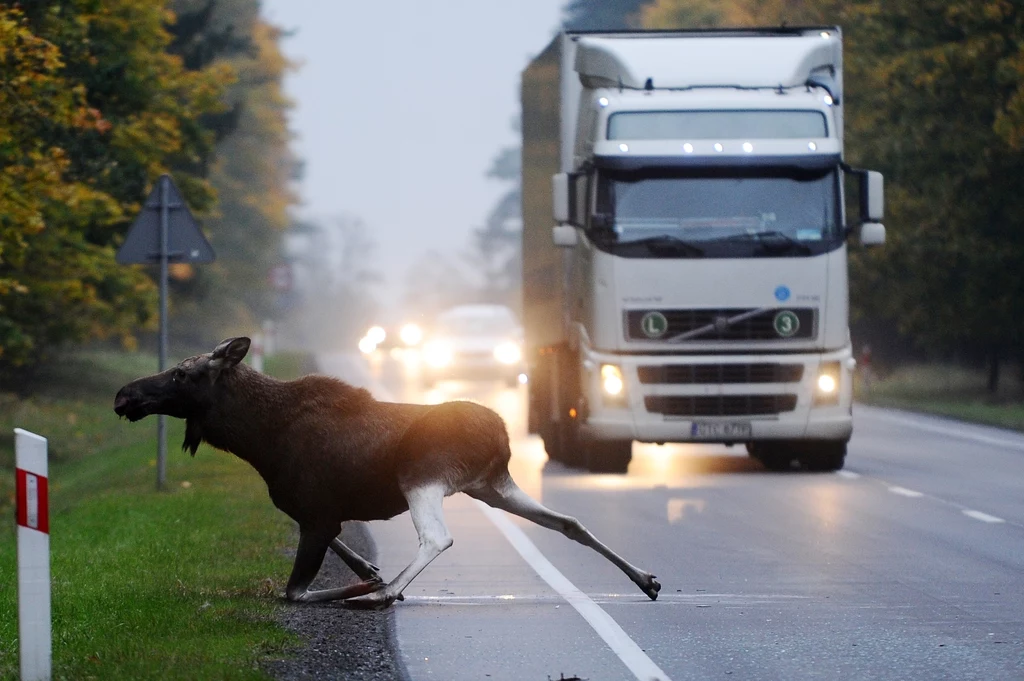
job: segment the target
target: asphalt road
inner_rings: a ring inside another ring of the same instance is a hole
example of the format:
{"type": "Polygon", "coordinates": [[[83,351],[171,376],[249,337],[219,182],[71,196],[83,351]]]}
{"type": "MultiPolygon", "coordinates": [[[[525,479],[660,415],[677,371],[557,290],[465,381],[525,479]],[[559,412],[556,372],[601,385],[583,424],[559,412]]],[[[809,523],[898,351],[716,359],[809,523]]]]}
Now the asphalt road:
{"type": "MultiPolygon", "coordinates": [[[[592,475],[548,462],[538,438],[525,435],[525,389],[508,389],[497,383],[450,383],[425,393],[416,386],[415,365],[392,358],[321,357],[322,369],[373,389],[381,399],[427,402],[466,398],[492,406],[506,419],[512,437],[514,478],[530,495],[552,509],[576,516],[601,540],[635,564],[656,573],[664,588],[653,603],[602,556],[553,532],[488,509],[461,494],[446,501],[446,518],[455,543],[413,582],[395,608],[395,636],[409,679],[588,680],[822,679],[1021,680],[1024,671],[1024,435],[859,405],[846,470],[829,474],[767,472],[740,448],[688,445],[636,445],[628,475],[592,475]]],[[[418,544],[408,514],[370,525],[384,577],[391,579],[411,560],[418,544]]]]}

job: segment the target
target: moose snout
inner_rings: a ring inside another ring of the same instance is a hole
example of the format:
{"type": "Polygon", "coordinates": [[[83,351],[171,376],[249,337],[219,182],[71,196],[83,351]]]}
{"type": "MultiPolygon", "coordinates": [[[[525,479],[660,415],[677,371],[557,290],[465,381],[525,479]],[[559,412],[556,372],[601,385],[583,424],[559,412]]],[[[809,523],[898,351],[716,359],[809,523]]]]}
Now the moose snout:
{"type": "Polygon", "coordinates": [[[114,402],[114,411],[119,416],[124,416],[130,401],[127,395],[124,394],[123,388],[116,396],[114,402]]]}
{"type": "Polygon", "coordinates": [[[143,418],[146,414],[140,412],[140,396],[128,386],[124,386],[117,394],[114,401],[114,411],[120,417],[126,417],[131,421],[135,421],[143,418]]]}

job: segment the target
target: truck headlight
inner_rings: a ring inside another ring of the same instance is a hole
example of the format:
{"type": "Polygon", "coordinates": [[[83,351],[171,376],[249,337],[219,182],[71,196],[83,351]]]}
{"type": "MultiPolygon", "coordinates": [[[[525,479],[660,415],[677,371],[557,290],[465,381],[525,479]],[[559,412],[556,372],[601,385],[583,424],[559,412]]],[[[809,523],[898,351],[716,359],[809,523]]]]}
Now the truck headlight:
{"type": "Polygon", "coordinates": [[[831,405],[838,404],[840,393],[841,366],[839,361],[822,363],[819,368],[815,384],[814,405],[831,405]]]}
{"type": "Polygon", "coordinates": [[[605,394],[611,397],[618,397],[622,395],[624,390],[624,382],[621,370],[618,366],[607,364],[601,366],[600,375],[601,373],[601,385],[605,394]]]}
{"type": "Polygon", "coordinates": [[[503,364],[511,365],[520,361],[522,356],[520,348],[516,343],[511,342],[507,342],[499,345],[494,349],[493,354],[498,361],[503,364]]]}

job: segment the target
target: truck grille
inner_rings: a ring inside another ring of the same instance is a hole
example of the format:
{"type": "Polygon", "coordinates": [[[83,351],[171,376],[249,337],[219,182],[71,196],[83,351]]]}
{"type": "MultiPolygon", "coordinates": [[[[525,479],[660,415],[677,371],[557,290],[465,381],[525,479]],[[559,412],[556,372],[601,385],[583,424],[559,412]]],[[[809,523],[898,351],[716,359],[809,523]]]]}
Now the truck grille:
{"type": "Polygon", "coordinates": [[[648,412],[674,416],[744,416],[777,414],[795,410],[798,396],[791,394],[781,395],[728,395],[706,396],[648,396],[644,398],[645,407],[648,412]]]}
{"type": "Polygon", "coordinates": [[[788,383],[799,382],[803,376],[803,364],[758,363],[734,364],[714,364],[643,366],[638,367],[639,380],[643,384],[732,384],[755,383],[788,383]]]}
{"type": "Polygon", "coordinates": [[[694,332],[693,336],[676,342],[687,342],[809,339],[816,336],[817,309],[813,308],[722,308],[718,309],[683,309],[629,310],[625,312],[626,335],[628,340],[649,341],[668,341],[680,335],[694,332]],[[783,313],[794,314],[798,323],[792,334],[785,326],[776,323],[776,318],[783,313]],[[741,316],[745,317],[731,324],[726,321],[741,316]]]}

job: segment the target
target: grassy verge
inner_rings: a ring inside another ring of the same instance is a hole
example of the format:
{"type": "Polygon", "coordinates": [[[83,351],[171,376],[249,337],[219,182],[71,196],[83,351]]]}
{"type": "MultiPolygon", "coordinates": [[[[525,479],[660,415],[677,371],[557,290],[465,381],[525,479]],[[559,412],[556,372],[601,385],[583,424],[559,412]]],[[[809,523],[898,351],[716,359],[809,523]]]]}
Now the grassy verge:
{"type": "MultiPolygon", "coordinates": [[[[168,420],[168,492],[155,493],[156,419],[131,424],[117,419],[112,410],[113,395],[121,384],[156,367],[154,358],[111,354],[86,354],[67,361],[48,381],[44,393],[24,402],[0,393],[0,516],[9,520],[0,524],[0,679],[15,679],[18,675],[16,545],[13,518],[13,427],[21,427],[48,437],[50,455],[51,553],[54,679],[263,679],[259,664],[269,656],[280,654],[296,641],[275,623],[273,615],[291,563],[282,549],[292,544],[292,523],[271,505],[263,482],[248,466],[232,456],[204,446],[193,459],[178,450],[184,427],[175,420],[168,420]]],[[[301,362],[292,357],[268,364],[268,372],[283,376],[300,371],[301,362]]]]}
{"type": "Polygon", "coordinates": [[[863,380],[858,384],[857,395],[859,401],[868,404],[912,410],[944,416],[960,420],[1024,431],[1024,387],[1016,370],[1007,370],[1003,374],[999,391],[993,395],[986,390],[986,378],[984,372],[945,365],[912,365],[891,370],[874,377],[867,388],[863,380]]]}

